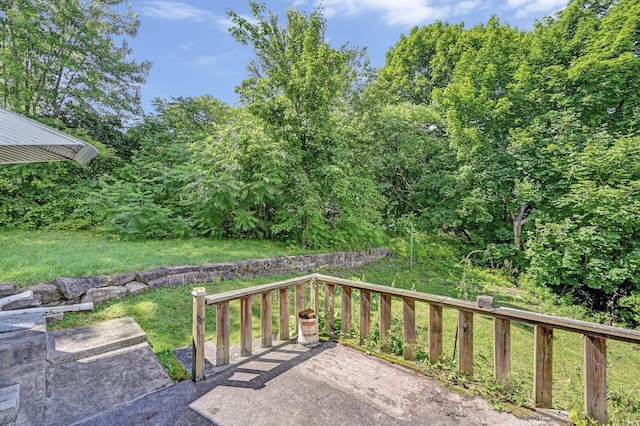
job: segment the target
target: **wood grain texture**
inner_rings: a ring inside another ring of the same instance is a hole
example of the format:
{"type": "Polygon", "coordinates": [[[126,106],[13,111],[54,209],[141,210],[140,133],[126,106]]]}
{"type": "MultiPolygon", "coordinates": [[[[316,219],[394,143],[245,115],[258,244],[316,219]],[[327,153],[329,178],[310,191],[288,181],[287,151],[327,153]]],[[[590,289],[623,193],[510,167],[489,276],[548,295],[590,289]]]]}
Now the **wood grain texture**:
{"type": "Polygon", "coordinates": [[[586,413],[589,417],[595,420],[600,424],[608,424],[607,403],[607,376],[606,372],[607,356],[607,348],[606,339],[594,336],[584,335],[584,393],[586,413]]]}
{"type": "Polygon", "coordinates": [[[230,334],[230,315],[229,302],[222,302],[216,306],[216,366],[220,366],[229,364],[230,334]]]}
{"type": "Polygon", "coordinates": [[[403,359],[412,361],[416,359],[416,337],[415,306],[415,299],[403,298],[403,338],[404,342],[403,351],[403,359]]]}
{"type": "Polygon", "coordinates": [[[346,286],[342,286],[341,299],[341,331],[344,336],[350,336],[351,332],[352,308],[352,291],[351,287],[346,286]]]}
{"type": "Polygon", "coordinates": [[[205,345],[205,301],[206,291],[204,287],[197,287],[192,290],[193,302],[192,335],[192,381],[205,380],[204,368],[205,354],[204,343],[205,345]]]}
{"type": "Polygon", "coordinates": [[[510,321],[508,320],[498,318],[494,318],[493,328],[494,336],[494,376],[497,382],[503,386],[505,390],[509,391],[512,389],[511,372],[511,344],[510,321]]]}
{"type": "Polygon", "coordinates": [[[458,353],[458,373],[462,375],[467,375],[472,376],[474,372],[473,361],[473,312],[471,312],[460,310],[458,317],[458,344],[459,348],[458,353]]]}
{"type": "Polygon", "coordinates": [[[552,372],[553,362],[553,328],[546,327],[541,325],[535,325],[534,330],[534,372],[533,401],[534,407],[547,408],[552,408],[552,384],[553,376],[552,372]]]}
{"type": "Polygon", "coordinates": [[[266,348],[271,347],[273,343],[272,341],[273,337],[272,332],[272,291],[262,292],[260,296],[261,303],[260,307],[261,317],[261,344],[262,348],[266,348]]]}

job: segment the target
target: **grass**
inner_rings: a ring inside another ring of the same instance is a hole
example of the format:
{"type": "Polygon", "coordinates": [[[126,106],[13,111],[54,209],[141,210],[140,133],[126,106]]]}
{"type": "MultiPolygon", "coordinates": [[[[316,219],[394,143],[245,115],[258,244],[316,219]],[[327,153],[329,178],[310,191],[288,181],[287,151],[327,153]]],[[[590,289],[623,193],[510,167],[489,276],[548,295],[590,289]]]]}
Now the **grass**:
{"type": "MultiPolygon", "coordinates": [[[[506,272],[486,269],[461,262],[467,249],[454,240],[425,237],[416,241],[413,269],[409,267],[405,241],[392,241],[391,246],[399,256],[364,267],[331,271],[327,274],[358,280],[452,297],[474,300],[480,294],[493,296],[495,304],[585,320],[594,320],[586,311],[577,307],[558,304],[552,295],[542,290],[529,287],[526,281],[515,282],[506,272]]],[[[445,308],[443,312],[443,348],[445,360],[434,370],[425,357],[428,350],[428,305],[417,303],[416,311],[418,362],[411,365],[423,372],[470,389],[485,396],[498,408],[521,404],[527,405],[532,393],[533,371],[533,326],[512,322],[512,357],[514,392],[504,392],[492,380],[493,337],[491,317],[474,315],[474,381],[456,374],[454,351],[457,311],[445,308]]],[[[150,345],[174,380],[186,379],[189,375],[177,363],[171,349],[191,344],[191,287],[175,287],[152,290],[141,295],[98,304],[93,312],[66,314],[64,319],[56,328],[87,324],[124,316],[132,316],[147,333],[150,345]]],[[[640,346],[608,340],[608,375],[609,415],[612,424],[635,424],[640,417],[640,346]]],[[[579,423],[587,421],[583,416],[582,375],[582,338],[577,334],[556,330],[554,334],[554,407],[572,413],[572,419],[579,423]]],[[[259,279],[219,281],[202,284],[209,294],[217,293],[279,280],[287,277],[279,276],[259,279]]],[[[393,299],[392,348],[396,353],[402,353],[401,301],[393,299]]],[[[344,341],[357,346],[359,293],[356,289],[353,293],[353,336],[343,336],[344,341]]],[[[239,302],[231,303],[231,344],[239,344],[239,302]]],[[[372,312],[372,337],[360,349],[379,354],[376,336],[378,314],[372,312]]],[[[206,338],[213,339],[215,330],[215,310],[208,308],[206,320],[206,338]]],[[[259,336],[259,300],[253,298],[254,336],[259,336]]],[[[238,247],[238,252],[249,256],[258,245],[246,244],[253,248],[242,250],[243,242],[228,242],[228,248],[238,247]]],[[[340,291],[336,293],[336,329],[339,329],[340,291]]],[[[277,330],[277,303],[274,303],[273,330],[277,330]]],[[[379,304],[378,298],[372,295],[372,311],[376,311],[379,304]]],[[[132,249],[124,247],[118,252],[131,253],[132,249]]],[[[198,263],[187,260],[179,263],[198,263]]],[[[123,247],[131,243],[117,243],[123,247]]]]}
{"type": "Polygon", "coordinates": [[[93,233],[85,233],[57,231],[0,231],[0,247],[2,251],[0,258],[0,281],[16,281],[19,287],[40,282],[49,282],[55,278],[68,277],[93,276],[145,270],[161,266],[193,265],[306,253],[311,252],[297,247],[266,241],[244,240],[228,240],[220,241],[205,239],[124,242],[112,240],[105,236],[93,233]]]}

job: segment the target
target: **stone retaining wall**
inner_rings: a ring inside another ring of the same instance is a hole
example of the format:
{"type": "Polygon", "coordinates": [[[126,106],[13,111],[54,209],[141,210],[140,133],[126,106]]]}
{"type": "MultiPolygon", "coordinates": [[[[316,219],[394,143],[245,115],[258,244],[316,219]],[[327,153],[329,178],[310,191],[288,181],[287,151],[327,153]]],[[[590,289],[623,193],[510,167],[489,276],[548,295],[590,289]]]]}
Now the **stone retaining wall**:
{"type": "Polygon", "coordinates": [[[98,303],[115,298],[121,298],[128,294],[136,295],[149,289],[169,286],[188,285],[216,280],[246,277],[254,277],[293,273],[307,273],[340,267],[354,267],[382,259],[390,254],[387,248],[376,248],[364,251],[347,251],[319,254],[288,256],[195,266],[162,267],[137,273],[120,274],[111,276],[84,277],[80,278],[56,278],[50,283],[41,283],[25,288],[16,289],[15,282],[0,282],[0,298],[29,290],[33,291],[33,298],[16,301],[2,307],[2,311],[39,306],[51,306],[90,302],[98,303]]]}

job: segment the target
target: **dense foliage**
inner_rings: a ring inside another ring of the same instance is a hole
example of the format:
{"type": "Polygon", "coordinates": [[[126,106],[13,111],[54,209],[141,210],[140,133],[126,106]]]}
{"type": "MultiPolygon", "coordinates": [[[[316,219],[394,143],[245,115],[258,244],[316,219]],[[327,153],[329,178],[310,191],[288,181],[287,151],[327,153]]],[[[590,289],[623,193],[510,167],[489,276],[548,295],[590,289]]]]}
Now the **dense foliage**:
{"type": "Polygon", "coordinates": [[[232,37],[256,51],[246,78],[237,89],[242,106],[233,108],[209,96],[155,101],[155,114],[132,120],[139,108],[138,92],[150,66],[129,61],[126,37],[134,37],[139,23],[130,9],[115,8],[123,1],[97,2],[66,1],[61,9],[41,0],[0,1],[0,105],[34,116],[103,145],[103,155],[84,169],[70,164],[4,167],[0,171],[0,226],[38,228],[46,227],[97,228],[117,238],[140,239],[198,236],[237,237],[291,241],[309,248],[366,246],[381,243],[383,237],[415,230],[448,233],[467,242],[469,251],[481,250],[491,266],[503,267],[553,291],[562,299],[608,313],[610,320],[640,325],[640,59],[640,4],[635,0],[572,0],[563,11],[536,22],[533,31],[522,31],[493,19],[472,28],[439,22],[412,30],[389,50],[384,68],[371,70],[363,51],[349,45],[334,49],[325,38],[326,22],[320,8],[308,16],[290,8],[282,21],[259,3],[251,2],[252,19],[229,12],[232,37]],[[83,52],[88,61],[77,61],[75,52],[83,52]]]}

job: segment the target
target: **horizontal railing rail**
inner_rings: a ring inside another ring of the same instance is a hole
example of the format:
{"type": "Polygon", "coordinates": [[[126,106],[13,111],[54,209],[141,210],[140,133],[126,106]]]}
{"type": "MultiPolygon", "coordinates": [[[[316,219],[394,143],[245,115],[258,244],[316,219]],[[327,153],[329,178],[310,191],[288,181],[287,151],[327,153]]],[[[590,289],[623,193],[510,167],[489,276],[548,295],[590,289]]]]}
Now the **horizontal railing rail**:
{"type": "Polygon", "coordinates": [[[359,333],[361,342],[370,337],[371,307],[371,292],[380,296],[379,315],[380,346],[383,351],[390,350],[391,306],[392,297],[402,299],[403,334],[404,346],[403,357],[407,360],[416,360],[416,330],[415,303],[420,302],[429,304],[429,361],[435,363],[442,359],[442,308],[458,309],[457,358],[459,374],[473,375],[473,314],[479,314],[494,317],[494,378],[507,389],[511,389],[511,321],[534,324],[534,345],[533,406],[539,408],[552,408],[553,330],[557,329],[583,334],[584,366],[584,400],[587,415],[602,424],[607,423],[606,344],[607,339],[640,344],[640,331],[632,330],[504,307],[493,307],[490,298],[479,298],[477,303],[408,290],[317,274],[303,276],[253,287],[208,296],[203,288],[194,288],[193,293],[193,359],[192,368],[193,380],[204,380],[204,340],[205,306],[216,305],[216,366],[229,364],[230,314],[229,302],[240,300],[240,352],[242,356],[252,355],[252,323],[251,300],[255,295],[260,297],[262,347],[272,347],[272,292],[278,291],[278,339],[289,340],[289,288],[294,287],[295,313],[305,310],[305,285],[310,284],[310,305],[319,314],[319,284],[324,284],[324,321],[327,334],[334,334],[335,286],[341,287],[341,333],[351,335],[352,313],[352,288],[360,291],[359,333]]]}

